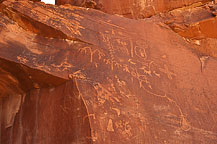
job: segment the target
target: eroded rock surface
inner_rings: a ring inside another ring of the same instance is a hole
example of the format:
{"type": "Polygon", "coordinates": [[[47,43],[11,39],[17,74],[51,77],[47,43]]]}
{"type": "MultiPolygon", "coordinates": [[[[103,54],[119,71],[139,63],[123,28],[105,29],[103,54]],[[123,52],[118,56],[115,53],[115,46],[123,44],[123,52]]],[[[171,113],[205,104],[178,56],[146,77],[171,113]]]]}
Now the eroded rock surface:
{"type": "Polygon", "coordinates": [[[26,144],[35,143],[59,144],[64,143],[91,143],[91,132],[88,115],[84,104],[82,99],[79,95],[75,84],[72,80],[62,85],[56,87],[44,88],[32,90],[26,94],[23,98],[22,104],[14,122],[13,126],[3,129],[2,133],[3,135],[1,141],[6,144],[13,143],[19,143],[21,144],[28,143],[26,144]]]}
{"type": "Polygon", "coordinates": [[[78,6],[87,7],[98,9],[103,11],[107,13],[114,14],[122,15],[129,18],[138,19],[149,17],[159,13],[164,12],[171,10],[189,5],[196,3],[202,4],[212,0],[162,0],[56,0],[56,4],[58,5],[69,4],[78,6]]]}
{"type": "Polygon", "coordinates": [[[213,3],[209,3],[205,5],[194,5],[192,6],[174,10],[170,12],[163,14],[159,15],[167,25],[181,36],[185,38],[186,38],[186,40],[195,45],[193,49],[199,50],[202,54],[217,57],[217,49],[216,45],[217,39],[217,18],[214,13],[215,13],[217,9],[217,5],[213,3]]]}
{"type": "Polygon", "coordinates": [[[215,6],[217,10],[217,5],[210,5],[208,4],[204,6],[195,7],[191,8],[191,7],[183,9],[178,9],[165,14],[163,17],[165,20],[166,18],[165,23],[169,25],[174,31],[178,33],[182,36],[188,38],[194,39],[213,38],[217,38],[217,18],[214,14],[213,16],[213,12],[215,12],[215,6]]]}
{"type": "MultiPolygon", "coordinates": [[[[165,19],[157,17],[141,20],[134,20],[104,13],[93,9],[89,9],[73,6],[55,6],[21,0],[17,1],[7,0],[0,5],[0,57],[5,60],[3,70],[13,76],[19,84],[15,93],[22,92],[20,106],[13,123],[10,127],[4,127],[1,123],[1,142],[8,144],[15,143],[52,143],[57,144],[62,143],[129,144],[134,143],[138,144],[149,143],[204,143],[215,144],[217,140],[217,117],[216,113],[217,81],[216,73],[217,69],[217,59],[209,55],[205,55],[197,50],[207,45],[205,41],[192,43],[179,35],[165,23],[165,19]],[[12,73],[8,64],[9,62],[20,67],[23,72],[12,73]],[[29,88],[25,89],[26,84],[23,80],[29,81],[29,79],[33,79],[29,88]],[[37,79],[40,73],[44,75],[37,79]],[[23,73],[27,75],[20,78],[23,73]]],[[[211,46],[216,47],[212,43],[214,38],[209,38],[211,46]]],[[[3,104],[7,96],[4,94],[3,104]]]]}

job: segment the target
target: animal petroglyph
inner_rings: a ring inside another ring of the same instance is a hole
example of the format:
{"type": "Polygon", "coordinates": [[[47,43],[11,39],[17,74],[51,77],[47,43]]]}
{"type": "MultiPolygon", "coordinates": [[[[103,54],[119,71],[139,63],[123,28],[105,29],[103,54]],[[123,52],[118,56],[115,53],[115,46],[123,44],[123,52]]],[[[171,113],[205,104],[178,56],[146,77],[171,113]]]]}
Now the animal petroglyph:
{"type": "Polygon", "coordinates": [[[75,78],[80,79],[86,79],[85,73],[84,75],[81,71],[82,70],[79,70],[73,73],[74,74],[70,74],[67,76],[71,79],[75,78]]]}
{"type": "Polygon", "coordinates": [[[80,48],[79,50],[81,53],[88,54],[89,51],[90,57],[90,62],[92,63],[93,62],[93,58],[94,54],[97,54],[99,60],[104,56],[106,55],[101,51],[97,49],[92,50],[92,48],[90,47],[82,47],[84,48],[80,48]]]}
{"type": "Polygon", "coordinates": [[[61,69],[63,71],[70,70],[68,69],[75,67],[70,63],[68,61],[66,57],[63,62],[60,64],[59,65],[55,64],[51,64],[51,66],[52,66],[59,69],[60,70],[61,69]]]}

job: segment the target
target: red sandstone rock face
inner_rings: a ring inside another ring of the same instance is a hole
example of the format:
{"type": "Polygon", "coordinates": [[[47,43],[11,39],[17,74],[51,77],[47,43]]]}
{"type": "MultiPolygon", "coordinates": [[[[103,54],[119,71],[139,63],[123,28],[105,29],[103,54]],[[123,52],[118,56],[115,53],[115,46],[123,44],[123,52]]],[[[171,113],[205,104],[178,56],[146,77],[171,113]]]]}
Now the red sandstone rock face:
{"type": "Polygon", "coordinates": [[[153,15],[157,14],[161,12],[164,12],[188,5],[199,2],[203,3],[212,0],[187,0],[183,1],[179,0],[172,0],[174,1],[168,0],[119,0],[112,0],[114,1],[108,0],[56,0],[56,5],[68,4],[77,5],[75,6],[89,7],[99,9],[107,13],[113,14],[117,14],[125,16],[125,17],[137,19],[149,17],[153,15]]]}
{"type": "Polygon", "coordinates": [[[8,127],[2,131],[3,136],[1,140],[4,144],[11,143],[18,143],[22,144],[27,143],[50,143],[54,144],[69,143],[91,143],[91,132],[88,115],[84,104],[81,98],[78,93],[76,86],[72,80],[62,85],[55,87],[36,89],[29,92],[21,99],[24,100],[17,115],[12,127],[8,127]]]}
{"type": "Polygon", "coordinates": [[[217,17],[216,17],[212,14],[215,9],[216,6],[217,8],[217,5],[207,5],[205,6],[195,7],[191,8],[191,7],[188,8],[175,10],[168,13],[163,16],[166,20],[166,22],[174,31],[178,33],[182,36],[186,38],[196,39],[211,38],[217,38],[217,26],[216,28],[217,22],[217,17]],[[212,8],[213,6],[213,10],[212,8]]]}
{"type": "Polygon", "coordinates": [[[198,50],[205,55],[209,55],[212,56],[217,57],[217,49],[216,45],[217,39],[217,17],[212,13],[216,11],[217,7],[215,4],[207,3],[209,4],[203,5],[196,5],[192,7],[187,7],[183,9],[179,9],[163,14],[160,15],[160,16],[166,24],[170,26],[173,30],[183,37],[189,42],[193,43],[194,45],[194,49],[198,50]]]}
{"type": "MultiPolygon", "coordinates": [[[[29,0],[35,2],[40,2],[42,0],[29,0]]],[[[7,1],[5,0],[0,0],[0,4],[1,3],[4,1],[7,1]]]]}
{"type": "MultiPolygon", "coordinates": [[[[17,1],[9,0],[2,3],[0,7],[0,45],[1,71],[0,80],[8,81],[2,89],[7,89],[12,85],[12,92],[6,90],[7,94],[3,94],[4,98],[1,101],[1,142],[6,144],[17,143],[21,144],[42,143],[93,143],[97,144],[166,143],[205,143],[214,144],[217,140],[216,106],[217,86],[217,62],[215,58],[193,51],[195,45],[178,35],[165,24],[163,19],[158,17],[142,20],[134,20],[103,13],[99,11],[71,6],[54,6],[26,1],[17,1]],[[5,125],[5,121],[11,125],[5,125]]],[[[197,48],[203,48],[208,45],[203,40],[197,48]]],[[[214,44],[211,38],[209,44],[214,44]]]]}

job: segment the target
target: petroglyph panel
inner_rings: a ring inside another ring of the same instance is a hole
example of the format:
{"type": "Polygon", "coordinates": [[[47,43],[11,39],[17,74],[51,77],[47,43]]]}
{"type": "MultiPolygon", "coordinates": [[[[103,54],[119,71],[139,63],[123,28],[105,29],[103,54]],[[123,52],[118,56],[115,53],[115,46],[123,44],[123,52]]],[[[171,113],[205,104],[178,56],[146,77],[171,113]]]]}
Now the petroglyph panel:
{"type": "MultiPolygon", "coordinates": [[[[91,9],[69,6],[54,6],[26,1],[18,1],[8,0],[0,4],[8,8],[0,11],[5,13],[0,21],[0,58],[19,64],[23,69],[17,72],[13,71],[13,77],[19,74],[23,77],[28,76],[29,81],[33,80],[30,87],[35,89],[35,96],[42,94],[34,100],[42,102],[47,109],[38,109],[37,120],[33,119],[40,127],[40,122],[46,124],[39,117],[44,111],[47,124],[55,124],[59,130],[63,124],[66,131],[60,131],[68,144],[73,142],[64,134],[71,125],[71,114],[82,108],[86,111],[81,116],[78,112],[79,124],[86,121],[90,126],[90,130],[85,139],[95,144],[114,144],[175,143],[215,143],[217,139],[216,110],[216,72],[217,64],[216,60],[210,57],[201,63],[202,58],[190,50],[192,45],[164,25],[155,19],[134,20],[107,14],[91,9]],[[65,80],[73,81],[73,85],[51,86],[49,84],[43,85],[40,81],[46,82],[48,76],[50,82],[55,76],[65,80]],[[51,79],[47,74],[43,80],[39,75],[46,73],[53,75],[51,79]],[[40,70],[34,73],[30,73],[27,67],[40,70]],[[28,17],[24,26],[22,22],[24,17],[28,17]],[[54,92],[59,92],[54,94],[57,101],[53,101],[52,97],[54,92]],[[50,105],[56,108],[54,113],[50,109],[50,105]],[[33,27],[34,23],[38,23],[40,27],[33,27]],[[10,14],[10,18],[4,15],[6,13],[10,14]],[[12,17],[15,12],[17,17],[12,17]],[[55,121],[56,116],[59,121],[55,121]],[[43,93],[43,90],[49,94],[43,93]],[[78,105],[82,107],[74,107],[78,105]]],[[[139,1],[138,6],[148,5],[155,1],[139,1]]],[[[28,136],[22,136],[30,141],[34,141],[37,133],[28,136]]],[[[24,112],[33,111],[36,106],[30,104],[24,112]]],[[[76,133],[76,126],[69,133],[76,133]]],[[[28,130],[33,125],[29,120],[28,130]]],[[[29,96],[26,104],[32,102],[29,96]]],[[[16,135],[17,127],[12,132],[16,135]]],[[[4,68],[10,71],[10,66],[4,68]]],[[[47,132],[47,137],[53,133],[47,132]]],[[[43,143],[43,139],[36,139],[43,143]]],[[[38,132],[43,133],[44,128],[38,132]]],[[[17,118],[14,123],[19,123],[17,118]]],[[[58,134],[57,130],[53,132],[58,134]]],[[[21,84],[22,80],[18,79],[21,84]]],[[[28,87],[27,83],[24,87],[28,87]]]]}

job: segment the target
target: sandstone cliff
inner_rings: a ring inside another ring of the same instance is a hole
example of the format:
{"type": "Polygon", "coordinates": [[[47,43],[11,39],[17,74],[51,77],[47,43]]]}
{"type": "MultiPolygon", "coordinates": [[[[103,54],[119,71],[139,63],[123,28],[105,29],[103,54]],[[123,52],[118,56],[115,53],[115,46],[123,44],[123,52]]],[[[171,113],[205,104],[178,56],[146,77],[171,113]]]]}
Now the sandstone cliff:
{"type": "Polygon", "coordinates": [[[149,1],[136,0],[127,2],[119,0],[115,2],[103,0],[93,1],[72,1],[56,0],[57,5],[45,5],[44,3],[25,0],[5,0],[0,3],[0,127],[0,143],[5,144],[126,144],[161,144],[165,143],[172,144],[189,143],[215,144],[217,140],[217,75],[217,46],[216,3],[206,0],[187,0],[182,2],[165,0],[149,1]]]}

